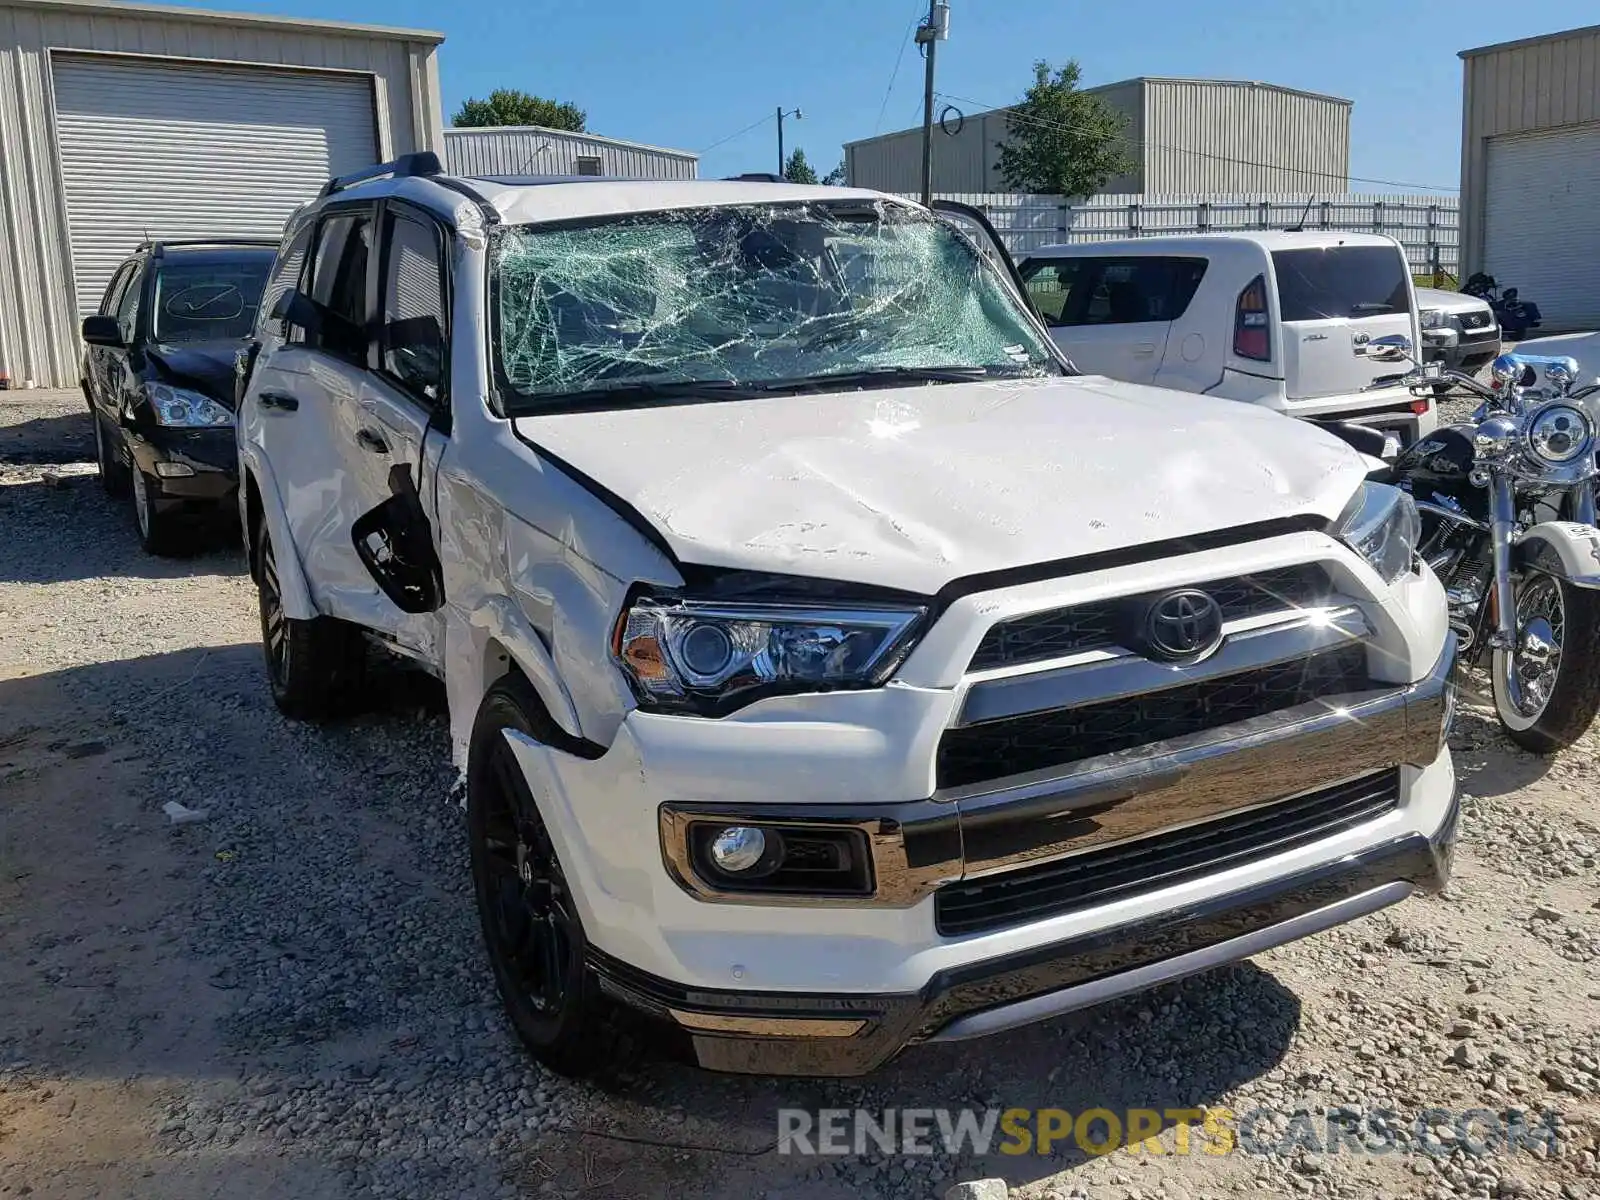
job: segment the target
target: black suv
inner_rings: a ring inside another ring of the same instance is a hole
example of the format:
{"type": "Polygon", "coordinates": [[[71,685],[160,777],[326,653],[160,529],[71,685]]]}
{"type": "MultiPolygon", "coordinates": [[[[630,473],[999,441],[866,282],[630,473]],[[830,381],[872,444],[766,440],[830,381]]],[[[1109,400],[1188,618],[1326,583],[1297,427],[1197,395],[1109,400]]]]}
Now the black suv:
{"type": "Polygon", "coordinates": [[[278,243],[263,240],[215,239],[203,241],[157,241],[145,243],[116,270],[96,314],[83,319],[82,385],[94,420],[99,473],[106,490],[116,496],[131,492],[141,543],[152,554],[179,554],[191,549],[202,528],[237,521],[237,455],[234,436],[234,357],[250,336],[278,243]]]}

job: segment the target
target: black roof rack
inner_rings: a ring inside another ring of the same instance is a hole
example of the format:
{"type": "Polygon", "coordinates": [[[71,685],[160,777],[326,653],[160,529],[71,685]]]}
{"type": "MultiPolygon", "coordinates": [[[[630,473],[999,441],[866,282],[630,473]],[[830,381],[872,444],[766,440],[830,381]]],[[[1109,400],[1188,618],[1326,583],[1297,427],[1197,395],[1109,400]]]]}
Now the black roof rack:
{"type": "Polygon", "coordinates": [[[321,192],[324,197],[359,183],[385,177],[397,178],[439,175],[443,173],[443,167],[436,153],[432,151],[421,151],[401,156],[390,162],[378,164],[358,172],[330,179],[321,192]]]}

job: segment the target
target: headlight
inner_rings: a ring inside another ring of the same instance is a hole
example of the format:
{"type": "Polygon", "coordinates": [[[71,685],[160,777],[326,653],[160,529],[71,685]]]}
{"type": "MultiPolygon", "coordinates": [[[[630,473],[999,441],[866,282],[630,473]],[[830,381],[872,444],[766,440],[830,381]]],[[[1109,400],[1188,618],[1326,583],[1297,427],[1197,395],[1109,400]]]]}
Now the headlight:
{"type": "Polygon", "coordinates": [[[642,705],[715,714],[768,693],[876,686],[884,681],[909,652],[912,631],[925,610],[918,608],[853,608],[827,609],[778,604],[728,604],[642,597],[626,610],[618,624],[615,649],[617,661],[630,678],[642,705]]]}
{"type": "Polygon", "coordinates": [[[1364,483],[1341,517],[1338,526],[1338,536],[1357,553],[1367,560],[1386,583],[1394,583],[1412,570],[1421,533],[1420,518],[1411,496],[1389,485],[1369,481],[1364,483]]]}
{"type": "Polygon", "coordinates": [[[149,389],[149,401],[158,424],[171,427],[225,427],[234,424],[234,415],[228,408],[205,396],[195,392],[165,385],[157,385],[149,389]]]}
{"type": "Polygon", "coordinates": [[[1593,429],[1587,416],[1578,408],[1562,403],[1553,403],[1535,411],[1528,420],[1527,435],[1528,447],[1535,458],[1551,464],[1566,464],[1579,459],[1590,449],[1593,439],[1593,429]]]}
{"type": "Polygon", "coordinates": [[[1428,329],[1441,328],[1447,326],[1447,318],[1442,310],[1422,310],[1419,314],[1419,324],[1422,329],[1428,329]]]}

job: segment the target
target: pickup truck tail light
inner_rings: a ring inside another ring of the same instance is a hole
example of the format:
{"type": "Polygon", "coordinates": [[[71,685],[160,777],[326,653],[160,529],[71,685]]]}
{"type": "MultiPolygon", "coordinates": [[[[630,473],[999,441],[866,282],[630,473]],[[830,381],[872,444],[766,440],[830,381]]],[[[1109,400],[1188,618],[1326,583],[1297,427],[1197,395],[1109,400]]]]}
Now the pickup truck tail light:
{"type": "Polygon", "coordinates": [[[1237,302],[1233,344],[1234,355],[1257,361],[1270,361],[1271,355],[1269,316],[1264,276],[1259,275],[1241,291],[1237,302]]]}

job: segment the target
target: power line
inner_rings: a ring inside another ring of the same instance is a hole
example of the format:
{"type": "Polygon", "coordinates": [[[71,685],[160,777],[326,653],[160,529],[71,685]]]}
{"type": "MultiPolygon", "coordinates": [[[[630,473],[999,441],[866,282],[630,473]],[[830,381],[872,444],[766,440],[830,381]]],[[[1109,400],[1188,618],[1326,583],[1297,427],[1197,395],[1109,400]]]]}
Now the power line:
{"type": "Polygon", "coordinates": [[[912,16],[900,41],[898,52],[888,85],[884,94],[874,128],[874,137],[879,132],[885,111],[895,85],[906,47],[921,15],[921,0],[914,0],[912,16]]]}
{"type": "MultiPolygon", "coordinates": [[[[1374,184],[1395,188],[1439,192],[1458,192],[1459,185],[1445,186],[1341,174],[1277,163],[1267,163],[1183,147],[1135,139],[1126,139],[1128,145],[1146,149],[1162,150],[1237,165],[1302,174],[1343,181],[1374,184]]],[[[1042,128],[1064,130],[1072,127],[1061,123],[1030,117],[1014,112],[1014,106],[985,104],[972,98],[940,93],[940,98],[991,110],[1007,109],[1007,120],[1042,128]]]]}
{"type": "Polygon", "coordinates": [[[700,150],[698,154],[703,155],[757,128],[766,122],[774,119],[774,114],[768,114],[740,130],[723,138],[700,150]]]}

